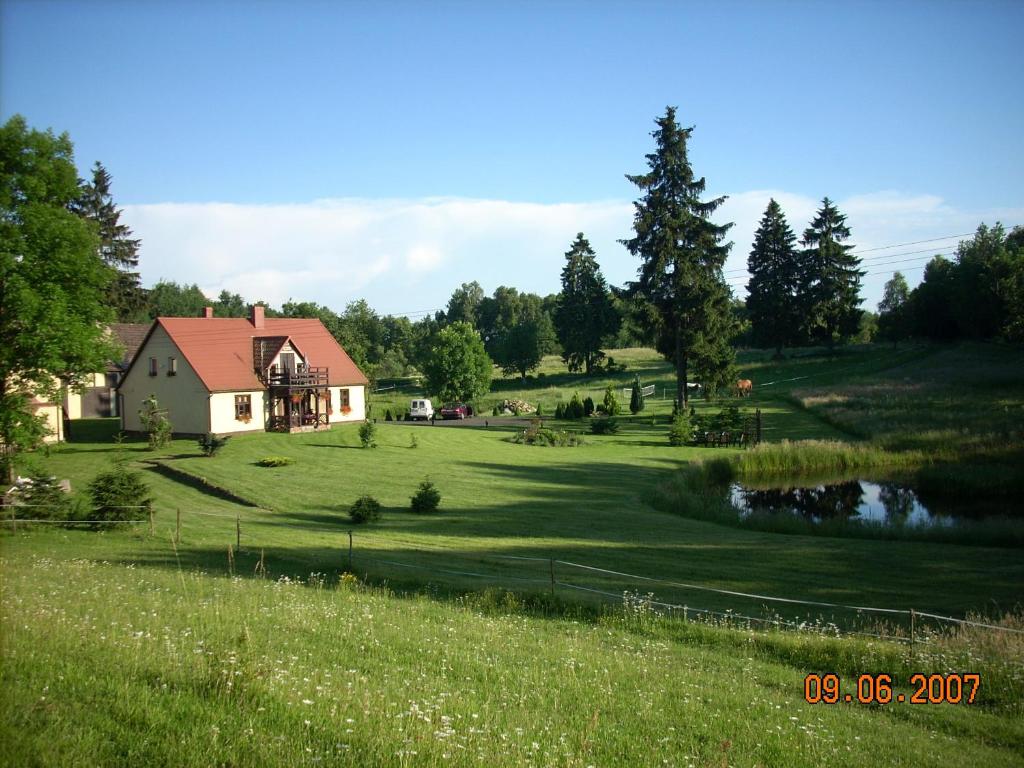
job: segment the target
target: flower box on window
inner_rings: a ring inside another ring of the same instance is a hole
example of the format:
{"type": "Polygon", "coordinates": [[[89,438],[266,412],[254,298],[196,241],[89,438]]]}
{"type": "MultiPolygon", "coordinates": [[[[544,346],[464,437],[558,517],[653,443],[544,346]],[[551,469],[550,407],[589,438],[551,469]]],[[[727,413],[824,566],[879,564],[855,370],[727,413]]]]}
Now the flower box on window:
{"type": "Polygon", "coordinates": [[[351,407],[347,405],[343,405],[342,407],[341,405],[341,413],[344,415],[349,415],[351,412],[351,407]]]}

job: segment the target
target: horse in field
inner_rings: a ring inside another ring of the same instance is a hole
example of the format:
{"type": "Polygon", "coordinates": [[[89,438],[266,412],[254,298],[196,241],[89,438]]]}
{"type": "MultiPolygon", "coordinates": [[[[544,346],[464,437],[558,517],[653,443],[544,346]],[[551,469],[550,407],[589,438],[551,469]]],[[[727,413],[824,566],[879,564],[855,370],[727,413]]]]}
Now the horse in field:
{"type": "Polygon", "coordinates": [[[753,384],[751,380],[747,379],[739,379],[736,384],[736,395],[739,397],[749,397],[752,393],[753,384]]]}

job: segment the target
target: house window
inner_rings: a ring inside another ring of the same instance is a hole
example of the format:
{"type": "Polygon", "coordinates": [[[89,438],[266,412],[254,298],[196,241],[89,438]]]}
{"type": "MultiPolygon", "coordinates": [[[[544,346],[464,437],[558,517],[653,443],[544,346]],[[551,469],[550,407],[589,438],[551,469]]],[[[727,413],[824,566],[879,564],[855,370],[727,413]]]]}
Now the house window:
{"type": "Polygon", "coordinates": [[[340,409],[342,414],[348,415],[351,411],[349,389],[345,388],[339,390],[340,409]]]}
{"type": "Polygon", "coordinates": [[[250,421],[252,417],[251,400],[251,395],[235,395],[235,419],[246,423],[250,421]]]}
{"type": "Polygon", "coordinates": [[[158,376],[158,362],[156,357],[149,357],[149,376],[158,376]]]}
{"type": "Polygon", "coordinates": [[[175,376],[177,372],[177,364],[176,357],[171,356],[168,357],[168,361],[167,376],[175,376]]]}

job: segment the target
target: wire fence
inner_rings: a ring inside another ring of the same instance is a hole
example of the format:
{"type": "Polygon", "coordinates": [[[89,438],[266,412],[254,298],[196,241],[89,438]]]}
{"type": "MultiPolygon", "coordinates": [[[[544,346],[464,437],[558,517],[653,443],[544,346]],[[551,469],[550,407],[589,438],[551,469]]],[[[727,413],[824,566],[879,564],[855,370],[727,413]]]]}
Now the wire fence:
{"type": "MultiPolygon", "coordinates": [[[[228,562],[234,564],[234,552],[242,552],[244,547],[261,550],[259,567],[265,567],[264,544],[270,543],[258,531],[269,527],[338,536],[339,569],[355,573],[358,565],[366,577],[385,578],[395,569],[401,572],[417,571],[430,577],[455,577],[493,586],[559,594],[564,599],[566,593],[652,609],[683,620],[704,618],[750,628],[823,632],[839,636],[852,635],[913,644],[929,631],[925,621],[1021,636],[1024,630],[973,619],[948,616],[918,609],[859,605],[749,592],[631,572],[552,557],[508,554],[499,551],[477,550],[468,552],[459,546],[338,526],[324,527],[209,512],[175,510],[174,545],[181,545],[184,519],[193,516],[233,522],[234,550],[228,544],[228,562]],[[797,618],[784,615],[771,606],[832,611],[829,616],[797,618]],[[639,590],[643,588],[669,591],[675,599],[639,590]],[[693,603],[683,595],[703,595],[706,600],[693,603]],[[728,602],[745,601],[747,608],[725,606],[728,602]],[[404,558],[386,555],[397,548],[404,558]],[[882,617],[878,622],[865,621],[868,616],[882,617]],[[761,616],[750,608],[761,608],[761,616]]],[[[63,520],[13,517],[14,510],[47,505],[17,505],[2,522],[16,532],[18,525],[38,524],[67,526],[148,525],[150,537],[155,536],[155,511],[145,507],[122,507],[118,509],[148,510],[141,520],[63,520]]],[[[271,511],[254,509],[254,513],[271,511]]]]}

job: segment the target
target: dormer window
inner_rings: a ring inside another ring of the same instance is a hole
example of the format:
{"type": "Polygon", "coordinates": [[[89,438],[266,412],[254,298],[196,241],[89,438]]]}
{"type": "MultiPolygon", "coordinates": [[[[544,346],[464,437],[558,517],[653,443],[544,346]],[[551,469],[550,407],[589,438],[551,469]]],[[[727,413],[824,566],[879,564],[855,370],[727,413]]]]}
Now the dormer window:
{"type": "Polygon", "coordinates": [[[170,356],[168,359],[167,376],[175,376],[177,372],[177,362],[176,357],[170,356]]]}

